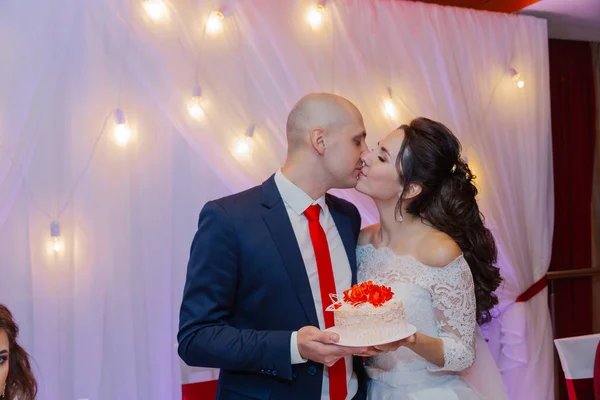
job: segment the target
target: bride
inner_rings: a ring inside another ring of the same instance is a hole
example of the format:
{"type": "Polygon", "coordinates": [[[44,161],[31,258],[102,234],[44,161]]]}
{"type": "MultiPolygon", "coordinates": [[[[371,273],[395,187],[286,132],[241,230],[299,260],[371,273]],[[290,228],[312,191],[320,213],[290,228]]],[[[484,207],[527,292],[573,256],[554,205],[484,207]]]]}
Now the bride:
{"type": "Polygon", "coordinates": [[[499,269],[494,266],[497,254],[493,236],[485,226],[475,198],[477,190],[472,182],[473,176],[468,166],[460,157],[460,143],[450,130],[440,123],[424,118],[419,118],[389,133],[374,149],[363,156],[364,165],[356,189],[374,199],[380,215],[380,223],[364,228],[359,236],[358,257],[358,281],[374,281],[391,287],[396,296],[403,301],[408,322],[417,328],[417,333],[407,340],[376,347],[384,353],[367,359],[366,368],[370,379],[368,393],[370,399],[418,400],[457,399],[464,400],[489,399],[463,379],[460,372],[471,366],[475,360],[477,325],[491,320],[490,310],[499,302],[494,292],[501,282],[499,269]]]}

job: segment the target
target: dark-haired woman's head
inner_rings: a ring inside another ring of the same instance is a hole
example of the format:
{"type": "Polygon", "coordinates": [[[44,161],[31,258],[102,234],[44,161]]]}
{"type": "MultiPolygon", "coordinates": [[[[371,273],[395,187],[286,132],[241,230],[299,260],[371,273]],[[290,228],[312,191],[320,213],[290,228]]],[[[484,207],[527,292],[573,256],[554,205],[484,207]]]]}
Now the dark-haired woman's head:
{"type": "Polygon", "coordinates": [[[408,125],[403,125],[390,133],[379,143],[378,147],[363,156],[364,168],[355,188],[382,203],[395,204],[396,219],[400,222],[407,214],[419,218],[424,222],[449,235],[460,247],[471,269],[475,284],[477,304],[477,319],[480,324],[491,320],[490,310],[499,302],[494,292],[501,282],[499,270],[494,266],[497,254],[494,238],[485,225],[476,200],[477,189],[472,182],[474,178],[468,166],[461,157],[461,145],[455,135],[443,124],[426,118],[416,118],[408,125]]]}
{"type": "Polygon", "coordinates": [[[5,306],[0,304],[0,394],[2,399],[34,400],[37,393],[37,384],[30,367],[29,357],[25,350],[20,346],[17,340],[18,339],[19,329],[11,313],[5,306]]]}

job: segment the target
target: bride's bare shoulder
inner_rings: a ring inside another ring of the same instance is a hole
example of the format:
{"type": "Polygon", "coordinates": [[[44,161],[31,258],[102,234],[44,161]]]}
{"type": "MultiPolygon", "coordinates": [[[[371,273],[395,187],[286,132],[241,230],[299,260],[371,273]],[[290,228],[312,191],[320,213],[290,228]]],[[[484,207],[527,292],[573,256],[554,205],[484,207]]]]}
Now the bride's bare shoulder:
{"type": "Polygon", "coordinates": [[[430,232],[420,242],[416,249],[418,258],[420,261],[426,265],[434,267],[444,267],[459,257],[463,253],[458,245],[451,237],[444,233],[440,232],[430,232]]]}
{"type": "Polygon", "coordinates": [[[375,234],[379,229],[379,223],[377,223],[363,228],[360,232],[358,240],[358,245],[364,246],[365,245],[372,244],[375,234]]]}

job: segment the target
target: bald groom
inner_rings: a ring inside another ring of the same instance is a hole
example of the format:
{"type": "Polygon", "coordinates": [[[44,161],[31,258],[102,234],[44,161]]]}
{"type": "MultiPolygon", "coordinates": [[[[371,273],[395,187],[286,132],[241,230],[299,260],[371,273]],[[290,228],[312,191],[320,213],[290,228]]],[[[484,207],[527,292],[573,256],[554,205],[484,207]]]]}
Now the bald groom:
{"type": "Polygon", "coordinates": [[[360,155],[367,150],[362,115],[350,101],[332,94],[314,93],[301,98],[290,111],[286,126],[288,149],[283,167],[261,185],[231,196],[208,202],[200,213],[197,232],[192,243],[181,309],[178,337],[180,357],[189,365],[220,368],[217,398],[223,400],[253,399],[318,400],[364,399],[366,391],[362,360],[352,354],[367,356],[378,352],[372,348],[349,348],[337,345],[338,335],[323,331],[333,324],[332,313],[323,311],[331,302],[327,294],[345,290],[357,281],[355,250],[362,221],[355,205],[325,192],[333,188],[354,188],[361,168],[360,155]]]}

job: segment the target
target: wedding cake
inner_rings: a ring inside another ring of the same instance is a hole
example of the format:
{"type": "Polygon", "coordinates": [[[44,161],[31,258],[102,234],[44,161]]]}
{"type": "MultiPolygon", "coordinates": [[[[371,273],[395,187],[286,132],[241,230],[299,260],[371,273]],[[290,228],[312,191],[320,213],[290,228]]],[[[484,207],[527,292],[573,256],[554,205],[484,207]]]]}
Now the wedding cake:
{"type": "Polygon", "coordinates": [[[334,313],[334,320],[335,326],[328,329],[339,334],[340,338],[339,344],[350,346],[368,346],[387,343],[405,338],[415,333],[407,323],[402,301],[395,299],[391,288],[368,281],[353,286],[345,291],[341,300],[338,295],[330,295],[334,302],[325,310],[334,313]]]}

